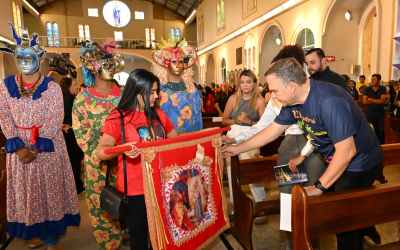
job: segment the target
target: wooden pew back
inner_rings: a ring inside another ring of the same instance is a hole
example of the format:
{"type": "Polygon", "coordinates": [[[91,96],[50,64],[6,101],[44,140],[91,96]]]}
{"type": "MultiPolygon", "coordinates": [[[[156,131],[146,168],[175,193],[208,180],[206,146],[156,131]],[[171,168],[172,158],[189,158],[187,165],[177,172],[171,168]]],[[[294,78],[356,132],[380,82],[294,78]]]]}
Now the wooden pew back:
{"type": "MultiPolygon", "coordinates": [[[[322,233],[339,233],[367,227],[373,225],[398,220],[400,220],[400,203],[400,183],[391,183],[367,188],[355,189],[350,191],[333,193],[315,197],[308,197],[302,187],[297,185],[292,189],[292,226],[294,250],[312,250],[311,241],[311,236],[315,236],[322,233]]],[[[400,143],[382,145],[382,149],[384,156],[383,166],[386,166],[400,163],[400,143]]]]}
{"type": "Polygon", "coordinates": [[[400,204],[400,183],[394,183],[392,184],[386,184],[368,188],[358,189],[346,192],[342,192],[327,194],[317,197],[308,197],[302,187],[297,185],[292,189],[292,226],[294,250],[312,250],[311,240],[311,236],[315,237],[316,235],[324,233],[339,233],[363,228],[377,224],[393,221],[400,220],[400,206],[394,204],[400,204]]]}

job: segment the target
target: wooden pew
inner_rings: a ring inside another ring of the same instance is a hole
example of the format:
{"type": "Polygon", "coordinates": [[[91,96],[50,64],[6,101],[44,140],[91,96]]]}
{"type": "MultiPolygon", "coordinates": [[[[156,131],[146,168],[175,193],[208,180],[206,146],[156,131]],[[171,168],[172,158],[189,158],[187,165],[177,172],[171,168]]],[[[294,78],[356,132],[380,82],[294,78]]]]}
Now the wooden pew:
{"type": "Polygon", "coordinates": [[[394,143],[392,144],[385,144],[381,145],[384,156],[383,166],[387,166],[396,164],[400,164],[400,156],[399,158],[400,152],[400,143],[394,143]]]}
{"type": "MultiPolygon", "coordinates": [[[[360,229],[377,224],[400,220],[400,187],[400,183],[391,183],[368,188],[356,189],[351,191],[326,194],[315,197],[308,197],[302,186],[296,185],[292,191],[292,237],[294,250],[313,250],[311,243],[311,236],[314,238],[319,235],[326,233],[338,233],[360,229]]],[[[387,246],[378,249],[400,249],[400,243],[394,243],[391,247],[387,246]]]]}
{"type": "MultiPolygon", "coordinates": [[[[310,236],[326,233],[337,233],[349,231],[362,228],[373,225],[398,220],[400,220],[400,206],[393,204],[400,204],[400,183],[391,183],[368,188],[358,189],[350,191],[327,194],[317,197],[307,197],[304,190],[301,186],[295,186],[292,191],[292,231],[294,250],[312,250],[311,241],[310,236]],[[336,211],[334,212],[325,212],[327,211],[336,211]]],[[[388,166],[400,163],[399,155],[400,153],[400,143],[394,144],[386,144],[382,145],[384,157],[383,166],[388,166]]],[[[397,247],[392,249],[400,249],[400,243],[397,247]]]]}
{"type": "Polygon", "coordinates": [[[273,168],[276,164],[277,160],[276,156],[261,157],[261,158],[239,161],[238,156],[232,158],[231,162],[232,184],[234,208],[234,220],[231,230],[233,235],[242,246],[246,249],[253,249],[252,236],[254,218],[272,214],[278,214],[280,210],[279,199],[268,200],[261,202],[255,202],[253,198],[242,190],[242,185],[246,185],[254,183],[275,183],[273,168]]]}
{"type": "MultiPolygon", "coordinates": [[[[278,214],[280,210],[280,206],[279,199],[268,200],[263,202],[256,203],[253,198],[242,190],[242,186],[254,183],[265,183],[269,186],[277,186],[273,170],[273,166],[276,166],[277,157],[275,154],[270,156],[253,159],[239,161],[238,157],[233,157],[231,163],[232,184],[235,215],[232,230],[232,234],[245,249],[253,249],[252,238],[253,223],[255,218],[271,214],[278,214]]],[[[386,144],[381,146],[384,153],[384,160],[383,165],[386,166],[400,163],[399,154],[400,156],[400,143],[394,144],[386,144]]],[[[282,140],[278,140],[269,145],[269,153],[275,153],[281,141],[282,140]]]]}

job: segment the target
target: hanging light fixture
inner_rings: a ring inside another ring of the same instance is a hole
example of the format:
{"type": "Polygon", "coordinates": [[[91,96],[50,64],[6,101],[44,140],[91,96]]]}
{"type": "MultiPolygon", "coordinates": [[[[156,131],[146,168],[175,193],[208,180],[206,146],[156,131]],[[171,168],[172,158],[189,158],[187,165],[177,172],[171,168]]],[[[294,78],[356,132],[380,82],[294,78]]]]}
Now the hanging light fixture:
{"type": "Polygon", "coordinates": [[[347,21],[351,21],[352,17],[352,14],[350,10],[348,10],[346,11],[344,16],[347,21]]]}

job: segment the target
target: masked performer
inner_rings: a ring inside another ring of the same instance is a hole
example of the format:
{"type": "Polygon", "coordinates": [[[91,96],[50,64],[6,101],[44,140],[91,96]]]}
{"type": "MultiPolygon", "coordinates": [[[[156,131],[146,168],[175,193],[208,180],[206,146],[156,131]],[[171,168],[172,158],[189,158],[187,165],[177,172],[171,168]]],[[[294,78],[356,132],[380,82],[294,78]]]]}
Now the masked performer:
{"type": "Polygon", "coordinates": [[[89,211],[90,221],[94,228],[94,235],[97,242],[101,249],[118,249],[121,242],[121,237],[120,230],[117,224],[112,222],[106,213],[100,207],[100,195],[101,191],[105,185],[106,173],[106,166],[99,160],[94,152],[98,144],[101,134],[101,129],[111,110],[115,108],[119,102],[120,98],[120,89],[114,81],[113,77],[123,66],[123,60],[117,55],[112,55],[113,43],[108,44],[101,47],[94,43],[88,42],[84,42],[81,48],[82,73],[86,88],[75,98],[72,117],[73,119],[72,126],[78,143],[84,153],[84,177],[85,195],[89,211]]]}
{"type": "Polygon", "coordinates": [[[7,231],[11,236],[28,240],[39,239],[47,245],[48,249],[56,249],[60,238],[65,234],[67,227],[72,226],[78,226],[80,222],[79,203],[76,192],[72,170],[62,132],[63,112],[63,101],[62,92],[58,84],[48,77],[41,75],[39,70],[44,51],[37,43],[37,35],[33,35],[31,40],[26,32],[20,37],[12,26],[13,35],[16,44],[15,48],[2,46],[1,51],[14,54],[19,74],[7,77],[0,86],[0,123],[2,131],[6,137],[5,149],[7,153],[6,159],[7,175],[7,231]]]}
{"type": "Polygon", "coordinates": [[[199,130],[203,128],[201,109],[201,93],[196,89],[191,68],[197,61],[197,56],[194,48],[188,46],[186,40],[181,40],[177,42],[171,41],[167,42],[163,40],[160,45],[160,49],[154,52],[153,58],[156,63],[154,67],[154,73],[161,79],[160,97],[161,95],[160,105],[162,109],[172,121],[178,133],[190,132],[199,130]]]}

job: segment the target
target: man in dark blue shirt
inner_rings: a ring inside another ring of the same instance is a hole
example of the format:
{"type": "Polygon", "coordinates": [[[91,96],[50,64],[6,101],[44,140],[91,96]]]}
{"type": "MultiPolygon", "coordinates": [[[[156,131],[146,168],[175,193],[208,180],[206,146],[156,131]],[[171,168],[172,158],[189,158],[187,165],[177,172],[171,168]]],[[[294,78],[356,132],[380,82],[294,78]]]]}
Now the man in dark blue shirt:
{"type": "MultiPolygon", "coordinates": [[[[377,139],[361,110],[344,89],[334,84],[308,79],[301,66],[293,58],[279,60],[273,64],[265,74],[272,96],[282,103],[284,107],[273,123],[251,139],[238,145],[226,147],[223,151],[225,156],[230,156],[262,146],[278,138],[289,125],[296,123],[304,130],[309,140],[311,140],[316,148],[324,157],[328,164],[327,168],[314,186],[306,187],[307,195],[319,195],[331,188],[337,191],[358,187],[371,186],[378,171],[378,166],[384,159],[377,139]]],[[[345,232],[337,235],[338,250],[362,250],[362,232],[345,232]]]]}
{"type": "Polygon", "coordinates": [[[381,82],[381,74],[373,74],[371,78],[371,85],[364,90],[364,99],[363,101],[366,106],[367,104],[367,119],[373,126],[376,134],[381,144],[384,144],[384,120],[385,112],[384,108],[385,104],[389,98],[386,88],[380,84],[381,82]]]}

